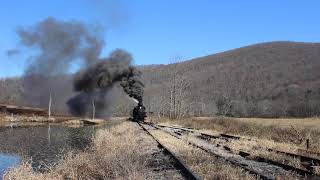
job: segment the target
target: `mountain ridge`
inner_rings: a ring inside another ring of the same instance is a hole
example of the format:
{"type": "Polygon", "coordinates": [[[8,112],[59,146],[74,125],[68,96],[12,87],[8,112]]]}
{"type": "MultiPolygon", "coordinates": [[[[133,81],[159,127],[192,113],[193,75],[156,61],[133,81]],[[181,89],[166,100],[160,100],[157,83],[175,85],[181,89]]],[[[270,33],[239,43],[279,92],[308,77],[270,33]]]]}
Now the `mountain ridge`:
{"type": "MultiPolygon", "coordinates": [[[[275,41],[273,42],[267,42],[250,45],[215,54],[192,59],[178,63],[166,65],[158,68],[152,68],[152,73],[145,68],[143,75],[146,80],[146,87],[155,86],[160,85],[150,85],[150,81],[159,83],[163,82],[167,82],[169,77],[159,78],[154,76],[161,74],[161,71],[169,71],[174,66],[178,66],[180,75],[190,80],[191,84],[191,90],[193,95],[197,94],[196,90],[209,94],[203,97],[216,96],[210,100],[216,100],[218,96],[226,96],[234,100],[243,100],[247,101],[252,100],[272,100],[285,101],[282,99],[286,96],[286,92],[295,85],[299,87],[294,90],[297,96],[304,96],[304,92],[311,90],[314,92],[315,96],[320,88],[320,74],[318,70],[320,67],[320,43],[295,42],[289,41],[275,41]],[[151,79],[145,76],[151,76],[151,79]]],[[[296,100],[287,104],[301,103],[296,100]]],[[[198,93],[198,97],[202,96],[198,93]]],[[[278,111],[277,114],[282,114],[278,111]]]]}

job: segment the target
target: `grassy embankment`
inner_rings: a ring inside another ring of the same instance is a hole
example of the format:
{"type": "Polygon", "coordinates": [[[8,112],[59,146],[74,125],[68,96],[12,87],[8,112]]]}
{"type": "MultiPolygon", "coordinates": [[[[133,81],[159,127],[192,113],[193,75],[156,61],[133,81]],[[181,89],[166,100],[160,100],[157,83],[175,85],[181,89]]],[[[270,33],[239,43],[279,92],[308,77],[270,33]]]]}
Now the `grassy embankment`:
{"type": "Polygon", "coordinates": [[[93,146],[89,149],[87,151],[75,154],[71,152],[64,157],[55,167],[51,167],[47,173],[42,174],[33,171],[30,163],[26,162],[10,171],[5,175],[4,179],[28,179],[32,180],[41,179],[126,179],[130,177],[133,179],[139,179],[152,178],[151,172],[147,165],[148,161],[153,156],[146,149],[141,148],[141,139],[138,134],[139,130],[130,123],[128,121],[110,129],[102,130],[98,131],[93,141],[93,146]]]}

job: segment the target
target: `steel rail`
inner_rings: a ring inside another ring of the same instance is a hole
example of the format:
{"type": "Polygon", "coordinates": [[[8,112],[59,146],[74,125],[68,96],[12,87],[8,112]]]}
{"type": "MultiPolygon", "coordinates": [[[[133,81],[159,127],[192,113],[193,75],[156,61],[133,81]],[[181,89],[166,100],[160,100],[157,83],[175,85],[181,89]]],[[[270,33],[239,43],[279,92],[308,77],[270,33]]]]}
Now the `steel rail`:
{"type": "MultiPolygon", "coordinates": [[[[170,150],[163,144],[154,136],[152,134],[148,129],[144,127],[143,123],[139,123],[138,121],[139,126],[157,142],[159,148],[163,149],[166,153],[174,159],[176,163],[174,164],[177,169],[179,169],[184,177],[189,180],[200,180],[201,178],[194,173],[192,171],[188,165],[183,162],[181,158],[180,158],[170,150]]],[[[145,123],[145,125],[147,125],[152,126],[149,124],[145,123]]]]}
{"type": "MultiPolygon", "coordinates": [[[[262,157],[258,157],[255,159],[251,159],[259,162],[263,162],[283,168],[284,170],[296,172],[298,175],[308,177],[315,178],[319,178],[319,176],[318,176],[312,172],[310,168],[305,168],[308,170],[305,170],[298,168],[285,164],[268,159],[262,157]]],[[[305,162],[311,163],[310,164],[310,166],[315,164],[319,165],[318,164],[320,160],[313,158],[300,155],[271,149],[267,150],[270,151],[283,154],[296,158],[300,158],[305,162]]],[[[227,140],[229,139],[238,140],[242,137],[236,136],[224,134],[220,134],[220,136],[216,136],[205,133],[200,133],[199,139],[200,138],[206,140],[221,138],[227,140]]],[[[181,127],[176,127],[160,125],[159,127],[165,128],[169,128],[182,131],[188,133],[196,132],[196,130],[191,130],[189,127],[190,130],[185,130],[186,128],[181,127]]],[[[249,152],[239,151],[238,155],[243,156],[241,157],[246,157],[251,155],[249,152]]],[[[205,149],[202,147],[189,142],[188,141],[189,144],[197,147],[207,152],[211,152],[209,150],[205,149]]],[[[180,138],[177,136],[181,136],[180,132],[175,132],[176,135],[169,133],[170,134],[177,138],[180,138]]],[[[224,149],[231,152],[232,150],[231,148],[227,146],[223,146],[224,149]]],[[[260,178],[264,179],[268,179],[267,177],[261,174],[256,174],[260,176],[260,178]]],[[[250,169],[244,168],[245,169],[250,172],[250,169]]],[[[159,126],[154,124],[153,124],[154,127],[159,126]]],[[[257,173],[251,171],[251,173],[255,174],[257,173]]],[[[220,145],[216,144],[214,145],[218,146],[220,145]]]]}

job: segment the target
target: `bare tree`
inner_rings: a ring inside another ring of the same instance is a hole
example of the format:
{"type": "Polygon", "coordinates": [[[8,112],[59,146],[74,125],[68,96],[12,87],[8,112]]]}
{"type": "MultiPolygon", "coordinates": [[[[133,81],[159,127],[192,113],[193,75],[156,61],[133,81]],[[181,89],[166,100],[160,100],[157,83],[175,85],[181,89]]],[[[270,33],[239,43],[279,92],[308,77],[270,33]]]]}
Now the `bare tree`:
{"type": "Polygon", "coordinates": [[[170,64],[169,72],[170,74],[169,88],[170,100],[170,104],[169,117],[172,119],[177,119],[181,118],[186,115],[188,106],[186,105],[187,101],[187,95],[189,91],[190,81],[186,76],[181,70],[178,62],[181,61],[181,57],[177,57],[174,59],[174,63],[170,64]]]}
{"type": "Polygon", "coordinates": [[[175,107],[175,118],[176,118],[180,119],[186,115],[187,107],[187,98],[189,94],[190,90],[189,92],[190,81],[185,77],[180,75],[177,79],[176,82],[176,90],[177,88],[176,94],[177,94],[175,99],[176,101],[177,102],[173,104],[177,107],[175,107]]]}
{"type": "Polygon", "coordinates": [[[230,98],[226,96],[220,96],[216,101],[217,111],[218,109],[218,115],[227,116],[229,116],[231,114],[232,106],[232,102],[230,98]]]}

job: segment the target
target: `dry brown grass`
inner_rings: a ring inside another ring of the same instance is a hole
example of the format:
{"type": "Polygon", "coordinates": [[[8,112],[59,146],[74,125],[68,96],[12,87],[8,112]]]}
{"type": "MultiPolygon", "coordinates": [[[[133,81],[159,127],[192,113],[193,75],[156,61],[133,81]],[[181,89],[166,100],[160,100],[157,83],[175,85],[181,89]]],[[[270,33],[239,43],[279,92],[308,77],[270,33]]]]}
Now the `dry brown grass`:
{"type": "Polygon", "coordinates": [[[309,138],[311,143],[310,150],[316,152],[320,152],[319,148],[320,144],[320,118],[296,119],[270,119],[248,118],[237,118],[215,117],[211,118],[189,118],[178,120],[174,120],[153,118],[152,120],[155,122],[179,125],[186,127],[190,127],[203,130],[208,130],[214,133],[227,133],[231,134],[244,136],[250,138],[254,138],[259,140],[266,144],[276,145],[281,148],[286,147],[291,151],[295,151],[299,148],[305,149],[306,145],[306,139],[309,138]]]}
{"type": "Polygon", "coordinates": [[[291,126],[295,126],[300,127],[306,129],[312,129],[319,130],[320,128],[320,118],[318,117],[313,117],[311,118],[267,118],[238,118],[236,119],[242,122],[249,123],[250,123],[258,125],[267,126],[275,126],[283,128],[290,128],[291,126]]]}
{"type": "Polygon", "coordinates": [[[12,115],[8,114],[0,113],[0,122],[49,122],[54,120],[55,119],[50,119],[49,121],[48,117],[40,116],[32,116],[18,115],[10,114],[12,115]]]}
{"type": "Polygon", "coordinates": [[[239,139],[241,140],[233,140],[228,142],[216,140],[211,140],[213,141],[212,143],[224,145],[228,146],[233,151],[237,152],[242,151],[250,153],[250,158],[254,159],[258,157],[262,157],[267,159],[286,164],[290,165],[297,168],[302,168],[300,159],[296,159],[286,155],[273,152],[269,151],[268,148],[274,149],[278,149],[283,151],[297,153],[297,149],[298,148],[293,145],[282,143],[278,143],[273,141],[267,140],[263,140],[259,141],[253,140],[239,139]]]}
{"type": "Polygon", "coordinates": [[[134,123],[126,122],[112,128],[99,131],[94,139],[94,144],[92,148],[85,152],[79,153],[69,153],[54,167],[47,173],[43,174],[34,172],[30,164],[26,162],[16,168],[11,170],[5,175],[4,179],[8,180],[17,179],[61,179],[139,179],[152,179],[152,171],[147,166],[148,160],[152,158],[152,154],[146,149],[142,149],[143,143],[143,139],[140,138],[141,132],[134,123]]]}
{"type": "MultiPolygon", "coordinates": [[[[238,140],[226,141],[222,139],[211,139],[212,143],[231,148],[236,153],[240,151],[248,152],[251,154],[250,158],[263,157],[275,161],[283,163],[299,168],[303,168],[301,165],[300,159],[296,159],[283,154],[276,153],[268,150],[269,148],[294,153],[300,153],[300,149],[305,149],[305,139],[310,138],[311,142],[311,146],[310,150],[314,152],[320,152],[319,148],[320,142],[319,143],[320,135],[319,118],[297,119],[270,119],[248,118],[243,118],[239,119],[233,118],[221,118],[194,118],[178,120],[169,120],[161,119],[159,122],[170,125],[178,125],[186,127],[192,127],[210,134],[229,133],[227,134],[241,135],[242,139],[238,140]]],[[[319,158],[319,156],[312,153],[306,153],[303,155],[319,158]]],[[[316,169],[314,173],[319,174],[316,169]]]]}
{"type": "Polygon", "coordinates": [[[257,178],[249,174],[239,167],[233,166],[207,153],[196,148],[191,147],[187,143],[182,140],[176,138],[162,131],[158,130],[152,130],[152,134],[158,139],[167,147],[184,160],[191,168],[195,172],[204,179],[230,179],[234,180],[239,179],[255,179],[257,178]]]}

